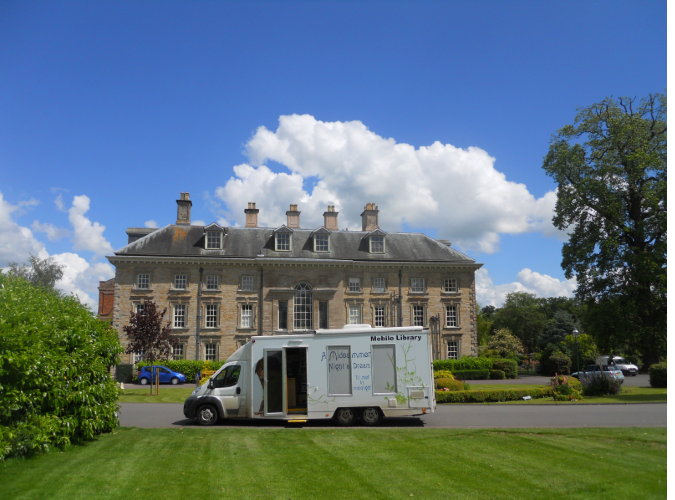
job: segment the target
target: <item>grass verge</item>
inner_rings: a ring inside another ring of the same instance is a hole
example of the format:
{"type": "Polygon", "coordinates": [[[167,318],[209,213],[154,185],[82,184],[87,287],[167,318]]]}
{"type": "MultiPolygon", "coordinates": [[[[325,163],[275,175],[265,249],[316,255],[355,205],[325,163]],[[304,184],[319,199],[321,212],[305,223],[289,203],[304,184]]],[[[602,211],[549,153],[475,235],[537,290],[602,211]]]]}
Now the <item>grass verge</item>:
{"type": "Polygon", "coordinates": [[[667,403],[667,389],[646,387],[624,387],[622,393],[614,396],[600,396],[598,397],[584,396],[582,401],[572,402],[565,402],[555,401],[550,397],[526,401],[510,401],[490,404],[615,404],[638,403],[667,403]]]}
{"type": "Polygon", "coordinates": [[[606,495],[608,487],[631,498],[666,497],[666,428],[498,430],[414,429],[227,429],[220,428],[150,429],[124,428],[83,445],[29,459],[12,459],[0,466],[0,481],[4,499],[97,499],[160,498],[164,500],[192,498],[350,498],[385,499],[392,498],[589,498],[606,495]]]}
{"type": "Polygon", "coordinates": [[[196,387],[192,387],[163,389],[160,386],[159,394],[155,396],[150,396],[149,389],[126,389],[120,392],[118,400],[121,403],[184,403],[196,387]]]}

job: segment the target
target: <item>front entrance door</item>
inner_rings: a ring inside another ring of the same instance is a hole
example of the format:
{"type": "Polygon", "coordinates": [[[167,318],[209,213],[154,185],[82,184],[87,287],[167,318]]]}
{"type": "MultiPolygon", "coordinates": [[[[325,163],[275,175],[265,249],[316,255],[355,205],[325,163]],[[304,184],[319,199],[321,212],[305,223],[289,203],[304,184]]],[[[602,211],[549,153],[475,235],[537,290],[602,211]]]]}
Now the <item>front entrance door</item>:
{"type": "Polygon", "coordinates": [[[286,360],[282,349],[264,349],[264,416],[282,416],[286,414],[286,379],[285,375],[286,371],[286,360]]]}

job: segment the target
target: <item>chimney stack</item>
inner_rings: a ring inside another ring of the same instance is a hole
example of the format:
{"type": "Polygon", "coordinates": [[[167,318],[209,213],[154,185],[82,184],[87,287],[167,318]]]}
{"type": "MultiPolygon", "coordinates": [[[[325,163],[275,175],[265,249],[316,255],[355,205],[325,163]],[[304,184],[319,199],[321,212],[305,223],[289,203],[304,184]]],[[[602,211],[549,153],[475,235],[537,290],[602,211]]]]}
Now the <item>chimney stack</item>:
{"type": "Polygon", "coordinates": [[[362,219],[362,231],[372,231],[379,228],[379,210],[375,203],[367,203],[361,215],[362,219]]]}
{"type": "Polygon", "coordinates": [[[258,217],[259,209],[256,209],[256,202],[249,202],[248,207],[245,211],[246,217],[246,227],[250,227],[254,228],[258,227],[258,217]]]}
{"type": "Polygon", "coordinates": [[[297,204],[290,204],[290,210],[286,212],[287,218],[287,228],[300,228],[300,214],[301,212],[297,210],[297,204]]]}
{"type": "Polygon", "coordinates": [[[327,211],[323,213],[324,219],[324,227],[329,230],[333,230],[338,231],[338,212],[335,211],[335,205],[328,205],[327,211]]]}
{"type": "Polygon", "coordinates": [[[189,192],[180,192],[180,198],[177,202],[177,216],[176,225],[190,225],[191,221],[191,215],[190,217],[192,202],[190,201],[189,192]]]}

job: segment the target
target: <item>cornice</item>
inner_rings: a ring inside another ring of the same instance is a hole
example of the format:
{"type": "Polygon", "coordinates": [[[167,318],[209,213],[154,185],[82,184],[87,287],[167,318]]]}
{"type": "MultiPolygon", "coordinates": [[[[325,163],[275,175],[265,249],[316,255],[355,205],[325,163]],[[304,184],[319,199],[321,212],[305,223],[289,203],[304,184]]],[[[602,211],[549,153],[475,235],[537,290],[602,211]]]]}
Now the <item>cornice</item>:
{"type": "Polygon", "coordinates": [[[123,264],[140,264],[179,265],[193,265],[227,267],[238,266],[262,268],[287,267],[353,268],[358,267],[374,269],[411,268],[442,268],[458,270],[476,270],[482,267],[483,263],[462,262],[426,261],[372,261],[325,259],[287,259],[260,257],[256,258],[228,258],[161,256],[124,256],[117,255],[106,257],[112,265],[123,264]]]}

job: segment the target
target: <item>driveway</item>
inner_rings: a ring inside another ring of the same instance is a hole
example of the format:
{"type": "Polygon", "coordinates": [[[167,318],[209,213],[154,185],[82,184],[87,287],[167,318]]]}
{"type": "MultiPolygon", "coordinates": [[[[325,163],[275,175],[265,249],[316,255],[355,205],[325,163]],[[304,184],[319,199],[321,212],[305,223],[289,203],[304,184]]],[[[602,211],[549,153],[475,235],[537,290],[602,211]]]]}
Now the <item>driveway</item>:
{"type": "MultiPolygon", "coordinates": [[[[648,404],[522,405],[495,404],[449,405],[438,405],[435,413],[419,417],[385,418],[382,427],[455,428],[559,428],[582,427],[666,427],[667,404],[663,403],[648,404]]],[[[198,427],[193,421],[185,419],[182,412],[183,404],[155,403],[121,403],[120,425],[147,428],[198,427]]],[[[249,419],[220,420],[216,427],[251,427],[255,428],[280,427],[328,428],[333,426],[333,420],[309,421],[303,424],[290,424],[284,421],[265,421],[249,419]]]]}

